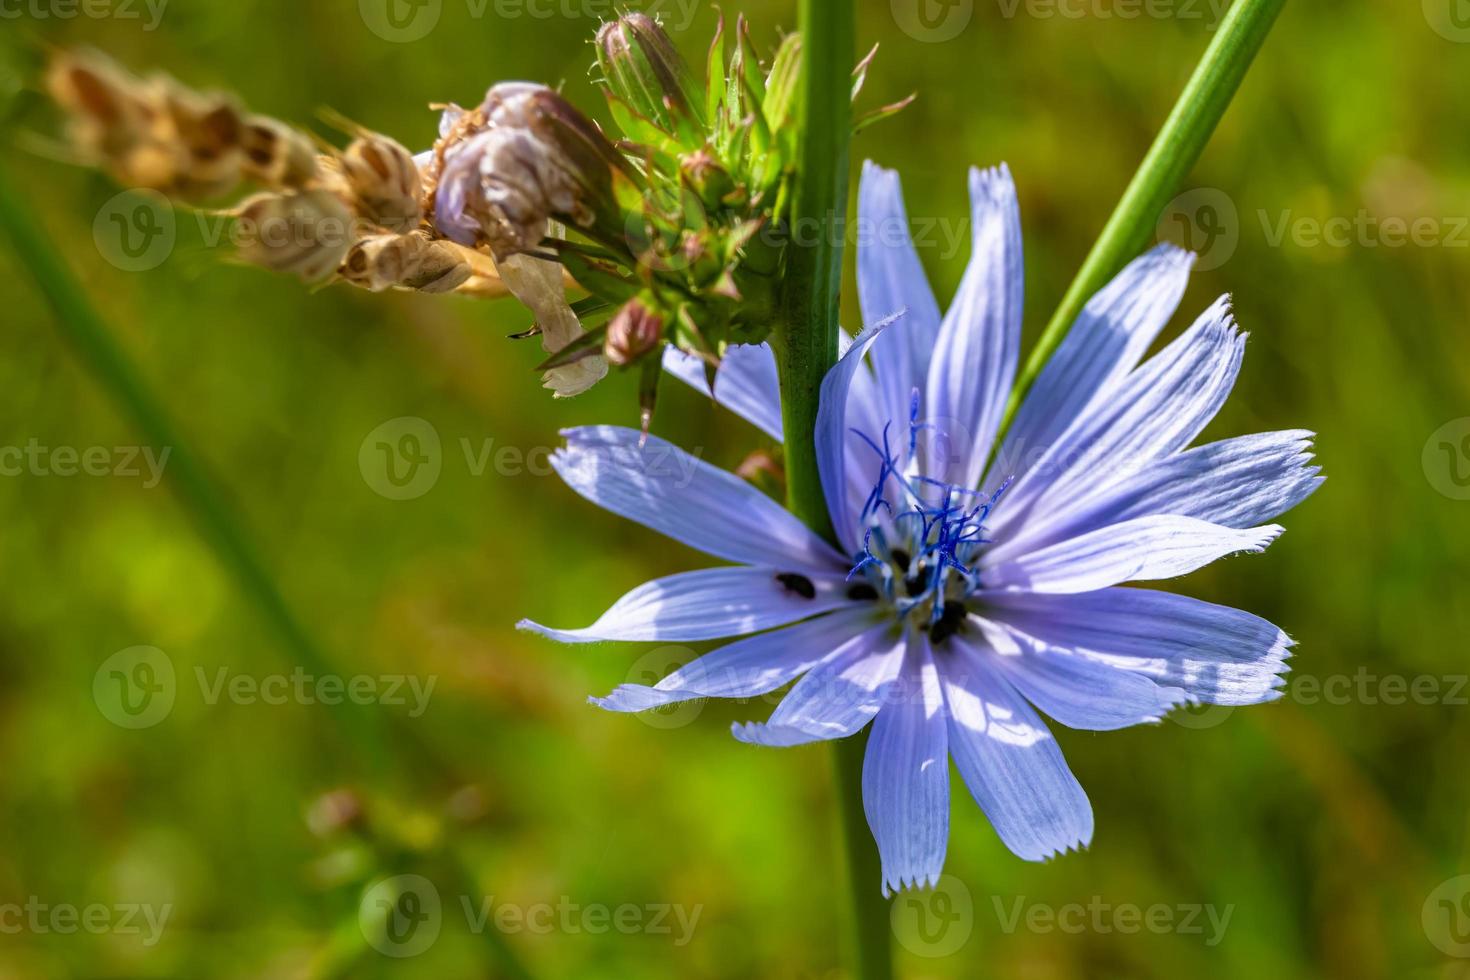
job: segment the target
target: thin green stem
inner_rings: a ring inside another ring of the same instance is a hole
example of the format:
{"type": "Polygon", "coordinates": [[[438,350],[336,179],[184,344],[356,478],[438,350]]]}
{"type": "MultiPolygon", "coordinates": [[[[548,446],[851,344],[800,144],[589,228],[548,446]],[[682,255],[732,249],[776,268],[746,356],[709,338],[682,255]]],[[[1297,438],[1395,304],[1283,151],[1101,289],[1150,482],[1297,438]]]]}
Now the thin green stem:
{"type": "MultiPolygon", "coordinates": [[[[834,535],[820,481],[814,439],[821,381],[836,360],[839,303],[848,188],[851,71],[856,57],[853,0],[800,0],[799,21],[803,44],[803,67],[797,95],[798,159],[788,227],[792,231],[780,301],[779,326],[775,337],[781,388],[788,506],[792,513],[830,540],[834,535]]],[[[863,811],[861,786],[865,735],[834,742],[833,762],[852,915],[853,975],[861,980],[888,980],[892,975],[888,905],[881,893],[881,865],[863,811]]]]}
{"type": "Polygon", "coordinates": [[[1030,355],[1013,390],[1003,418],[1001,436],[1009,426],[1016,409],[1090,297],[1101,288],[1147,243],[1163,210],[1199,158],[1287,0],[1235,0],[1172,111],[1030,355]]]}
{"type": "MultiPolygon", "coordinates": [[[[96,309],[0,166],[0,231],[11,240],[19,265],[28,269],[55,314],[57,327],[110,397],[123,408],[147,443],[170,450],[166,472],[178,497],[195,520],[220,561],[286,648],[306,672],[320,676],[335,674],[330,661],[299,620],[251,544],[249,536],[126,352],[119,346],[96,309]]],[[[348,702],[328,712],[351,743],[351,759],[366,773],[386,782],[393,778],[394,749],[415,753],[414,771],[453,780],[454,775],[411,728],[400,723],[390,732],[396,719],[371,706],[348,702]]],[[[522,980],[531,976],[496,929],[479,931],[490,955],[505,975],[522,980]]],[[[473,876],[455,852],[445,852],[458,886],[473,882],[473,876]]]]}

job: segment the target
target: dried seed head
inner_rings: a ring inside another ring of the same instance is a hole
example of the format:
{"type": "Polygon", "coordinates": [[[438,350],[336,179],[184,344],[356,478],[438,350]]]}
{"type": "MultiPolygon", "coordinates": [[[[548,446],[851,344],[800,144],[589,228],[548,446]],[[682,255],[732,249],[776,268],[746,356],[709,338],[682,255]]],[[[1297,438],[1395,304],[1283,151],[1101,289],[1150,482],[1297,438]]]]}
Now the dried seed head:
{"type": "Polygon", "coordinates": [[[370,134],[355,139],[342,154],[341,166],[360,213],[366,218],[391,231],[408,232],[418,227],[422,216],[420,207],[421,178],[413,157],[402,145],[384,135],[370,134]]]}
{"type": "Polygon", "coordinates": [[[317,154],[309,136],[277,120],[264,116],[252,115],[245,118],[243,125],[242,143],[245,174],[271,187],[303,187],[317,174],[317,154]]]}
{"type": "Polygon", "coordinates": [[[308,282],[322,281],[335,272],[356,240],[353,216],[344,203],[331,193],[321,190],[307,190],[285,194],[261,194],[243,203],[238,212],[237,233],[241,240],[241,257],[246,261],[275,271],[293,274],[308,282]]]}
{"type": "Polygon", "coordinates": [[[54,98],[70,116],[70,136],[82,151],[94,157],[123,184],[154,189],[184,198],[202,198],[223,194],[237,185],[240,175],[240,115],[232,100],[223,94],[195,92],[162,75],[141,81],[96,52],[62,53],[52,64],[47,83],[54,98]]]}
{"type": "Polygon", "coordinates": [[[376,293],[395,287],[431,293],[451,292],[471,276],[470,264],[454,247],[431,239],[426,233],[415,232],[405,235],[374,235],[357,242],[350,250],[339,272],[346,281],[376,293]]]}
{"type": "Polygon", "coordinates": [[[622,366],[629,364],[658,348],[661,344],[664,324],[662,318],[636,298],[623,306],[609,323],[606,335],[604,351],[608,361],[615,365],[622,366]]]}

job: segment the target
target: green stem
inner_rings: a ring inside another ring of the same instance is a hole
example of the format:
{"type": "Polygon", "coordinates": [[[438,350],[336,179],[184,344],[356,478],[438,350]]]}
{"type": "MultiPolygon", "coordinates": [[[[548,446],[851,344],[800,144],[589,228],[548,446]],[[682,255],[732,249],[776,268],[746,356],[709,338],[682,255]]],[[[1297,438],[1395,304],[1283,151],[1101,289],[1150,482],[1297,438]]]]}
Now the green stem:
{"type": "MultiPolygon", "coordinates": [[[[292,610],[250,542],[250,538],[163,407],[89,301],[86,294],[11,183],[4,168],[0,166],[0,231],[10,238],[20,266],[27,268],[54,311],[58,328],[111,398],[126,411],[146,442],[171,449],[166,471],[181,502],[195,519],[222,564],[306,672],[321,676],[338,673],[292,610]]],[[[350,741],[350,758],[369,774],[387,782],[393,777],[394,748],[415,754],[413,771],[459,781],[409,726],[369,705],[347,703],[327,713],[350,741]]],[[[479,930],[489,953],[505,975],[521,980],[531,977],[497,929],[479,930]]],[[[446,852],[458,885],[474,879],[455,852],[446,852]]]]}
{"type": "Polygon", "coordinates": [[[1005,433],[1020,403],[1090,297],[1101,288],[1147,243],[1163,210],[1198,159],[1287,0],[1235,0],[1172,111],[1030,355],[1014,387],[1004,415],[1000,435],[1005,433]]]}
{"type": "Polygon", "coordinates": [[[779,305],[779,327],[775,336],[782,401],[788,505],[793,513],[830,540],[833,534],[817,467],[814,436],[821,381],[836,360],[843,241],[847,201],[851,71],[854,62],[855,36],[853,0],[800,0],[798,17],[803,46],[803,62],[796,100],[798,155],[788,223],[790,237],[779,305]]]}
{"type": "MultiPolygon", "coordinates": [[[[830,540],[834,538],[817,466],[814,436],[821,382],[836,360],[843,243],[848,193],[851,71],[856,59],[853,0],[800,0],[799,24],[803,45],[803,67],[797,95],[798,159],[788,225],[791,231],[775,338],[781,388],[788,506],[792,513],[830,540]]],[[[865,735],[835,741],[833,762],[852,915],[853,975],[860,980],[888,980],[892,976],[888,904],[881,894],[881,869],[863,809],[861,788],[865,735]]]]}

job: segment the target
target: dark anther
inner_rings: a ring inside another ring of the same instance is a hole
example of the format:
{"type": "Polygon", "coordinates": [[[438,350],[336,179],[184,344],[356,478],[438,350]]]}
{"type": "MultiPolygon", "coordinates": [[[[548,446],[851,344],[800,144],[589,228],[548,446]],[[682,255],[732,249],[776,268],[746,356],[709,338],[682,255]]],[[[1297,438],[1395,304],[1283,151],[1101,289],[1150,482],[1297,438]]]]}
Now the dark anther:
{"type": "Polygon", "coordinates": [[[909,597],[915,598],[923,594],[929,586],[926,577],[922,568],[921,568],[918,574],[906,578],[905,583],[906,590],[909,597]]]}
{"type": "Polygon", "coordinates": [[[846,594],[849,599],[857,601],[865,601],[876,600],[878,597],[878,592],[873,586],[867,583],[860,582],[852,585],[848,590],[846,594]]]}
{"type": "Polygon", "coordinates": [[[776,580],[782,584],[787,590],[809,600],[815,598],[816,590],[812,581],[804,575],[793,573],[783,573],[776,575],[776,580]]]}
{"type": "Polygon", "coordinates": [[[905,569],[910,565],[912,559],[910,553],[902,549],[893,549],[891,553],[893,563],[899,567],[905,569]]]}
{"type": "Polygon", "coordinates": [[[968,615],[968,610],[963,602],[956,600],[947,600],[945,604],[940,619],[931,626],[929,633],[931,644],[938,646],[962,629],[968,615]]]}

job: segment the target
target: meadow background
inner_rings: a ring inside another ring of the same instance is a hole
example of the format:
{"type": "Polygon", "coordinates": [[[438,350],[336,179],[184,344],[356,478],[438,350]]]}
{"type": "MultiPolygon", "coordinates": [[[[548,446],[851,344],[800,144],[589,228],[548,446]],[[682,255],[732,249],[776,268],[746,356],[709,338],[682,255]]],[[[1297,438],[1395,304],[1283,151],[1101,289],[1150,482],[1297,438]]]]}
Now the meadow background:
{"type": "MultiPolygon", "coordinates": [[[[510,976],[506,948],[537,978],[841,977],[842,889],[827,749],[762,750],[732,741],[729,722],[765,717],[769,704],[710,704],[641,720],[591,709],[584,699],[693,655],[652,645],[561,647],[513,630],[518,617],[578,626],[641,580],[694,567],[700,556],[582,502],[543,467],[562,425],[636,421],[635,378],[617,375],[584,397],[558,403],[536,388],[534,344],[507,341],[529,318],[510,303],[322,289],[230,263],[192,212],[176,212],[176,241],[150,270],[122,268],[106,216],[119,187],[44,152],[57,124],[34,90],[47,46],[92,43],[137,69],[159,67],[194,85],[235,90],[253,109],[312,126],[322,105],[418,147],[434,137],[432,101],[472,102],[496,79],[560,82],[574,102],[606,118],[588,71],[598,0],[443,0],[423,37],[387,37],[377,0],[170,0],[164,5],[28,0],[0,5],[2,161],[227,498],[338,677],[406,677],[433,688],[426,704],[349,709],[208,694],[220,676],[259,682],[299,663],[236,585],[163,478],[19,471],[0,477],[0,977],[510,976]],[[439,938],[410,959],[380,955],[358,924],[365,886],[398,873],[427,877],[444,901],[439,938]],[[413,499],[389,499],[364,441],[385,422],[421,418],[440,439],[438,480],[413,499]],[[140,645],[159,649],[175,671],[172,708],[145,728],[122,727],[103,664],[140,645]],[[469,929],[461,904],[560,909],[551,928],[469,929]],[[16,923],[35,903],[110,908],[100,931],[16,923]],[[670,906],[665,927],[624,932],[586,908],[670,906]],[[119,905],[170,911],[160,937],[121,928],[119,905]],[[700,917],[683,936],[672,907],[700,917]]],[[[947,902],[898,910],[900,973],[911,978],[1453,978],[1470,973],[1470,689],[1466,689],[1470,553],[1470,139],[1470,20],[1462,0],[1343,3],[1291,3],[1163,230],[1206,254],[1168,338],[1226,290],[1251,338],[1236,392],[1206,438],[1294,426],[1315,430],[1328,481],[1265,555],[1220,563],[1170,587],[1266,615],[1298,639],[1289,696],[1269,707],[1192,713],[1154,728],[1057,735],[1097,811],[1092,849],[1038,866],[1011,857],[955,779],[947,902]],[[1169,927],[1136,924],[1153,906],[1171,910],[1169,927]]],[[[869,107],[918,91],[913,108],[857,138],[853,155],[900,169],[925,265],[945,302],[963,268],[964,168],[1008,160],[1019,184],[1025,239],[1028,344],[1065,288],[1210,35],[1218,2],[863,1],[858,41],[883,43],[863,97],[869,107]]],[[[0,447],[105,447],[117,470],[140,437],[67,345],[7,242],[0,243],[0,447]]],[[[667,382],[654,431],[729,467],[764,445],[758,431],[667,382]]],[[[690,61],[700,65],[716,18],[710,7],[656,7],[690,61]]],[[[766,52],[795,18],[791,3],[728,3],[766,52]]]]}

